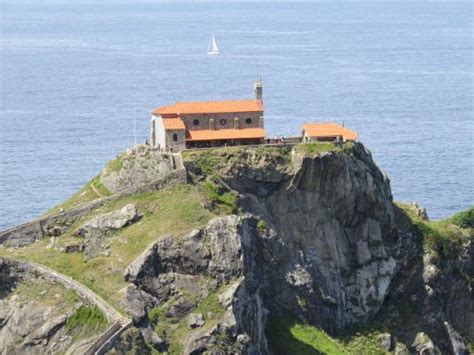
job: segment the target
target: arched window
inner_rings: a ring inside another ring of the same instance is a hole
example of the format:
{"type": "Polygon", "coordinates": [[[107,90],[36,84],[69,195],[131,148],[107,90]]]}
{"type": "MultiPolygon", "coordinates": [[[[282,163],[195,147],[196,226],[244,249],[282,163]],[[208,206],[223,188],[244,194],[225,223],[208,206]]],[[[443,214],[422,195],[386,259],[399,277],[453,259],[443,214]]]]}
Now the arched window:
{"type": "Polygon", "coordinates": [[[200,123],[201,122],[197,119],[196,119],[194,120],[193,121],[193,125],[198,126],[200,123]]]}
{"type": "Polygon", "coordinates": [[[178,140],[178,136],[175,132],[172,137],[173,141],[173,142],[177,142],[178,140]]]}
{"type": "Polygon", "coordinates": [[[248,118],[245,120],[246,124],[251,124],[252,123],[252,119],[250,118],[248,118]]]}

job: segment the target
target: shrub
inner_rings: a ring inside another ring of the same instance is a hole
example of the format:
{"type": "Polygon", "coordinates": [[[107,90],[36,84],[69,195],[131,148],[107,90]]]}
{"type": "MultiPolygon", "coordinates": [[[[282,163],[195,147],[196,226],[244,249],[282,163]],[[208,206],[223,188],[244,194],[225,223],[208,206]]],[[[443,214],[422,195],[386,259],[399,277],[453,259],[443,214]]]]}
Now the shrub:
{"type": "Polygon", "coordinates": [[[237,194],[234,192],[223,192],[222,188],[210,181],[206,181],[203,185],[203,191],[206,198],[211,204],[213,208],[221,209],[225,213],[234,213],[237,209],[237,194]]]}
{"type": "Polygon", "coordinates": [[[65,326],[66,332],[70,334],[74,334],[75,338],[84,338],[95,334],[102,331],[106,328],[108,324],[107,320],[101,310],[96,306],[80,306],[75,312],[67,321],[65,326]]]}
{"type": "Polygon", "coordinates": [[[458,226],[464,228],[474,228],[474,206],[469,209],[458,213],[453,216],[453,223],[458,226]]]}
{"type": "Polygon", "coordinates": [[[260,233],[264,233],[266,231],[267,225],[265,221],[263,220],[259,220],[257,224],[257,229],[258,229],[260,233]]]}

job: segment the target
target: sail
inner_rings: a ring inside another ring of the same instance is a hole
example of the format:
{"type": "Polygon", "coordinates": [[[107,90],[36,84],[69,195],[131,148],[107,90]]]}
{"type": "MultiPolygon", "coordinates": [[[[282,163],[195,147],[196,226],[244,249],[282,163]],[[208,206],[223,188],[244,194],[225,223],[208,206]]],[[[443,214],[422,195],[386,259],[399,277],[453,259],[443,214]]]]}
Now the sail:
{"type": "Polygon", "coordinates": [[[220,54],[216,41],[214,35],[212,35],[212,38],[208,48],[208,54],[213,54],[215,55],[220,54]]]}

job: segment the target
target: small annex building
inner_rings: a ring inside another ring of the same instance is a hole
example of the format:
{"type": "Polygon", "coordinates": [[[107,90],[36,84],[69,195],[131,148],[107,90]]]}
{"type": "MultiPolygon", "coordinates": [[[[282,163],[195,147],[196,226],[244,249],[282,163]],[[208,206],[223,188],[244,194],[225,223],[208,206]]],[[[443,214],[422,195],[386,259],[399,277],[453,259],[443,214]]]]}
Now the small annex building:
{"type": "Polygon", "coordinates": [[[355,141],[357,137],[357,133],[356,132],[345,127],[334,123],[308,123],[303,125],[302,130],[302,142],[305,143],[319,141],[326,141],[330,142],[339,141],[355,141]]]}
{"type": "Polygon", "coordinates": [[[257,144],[263,143],[265,135],[264,126],[264,111],[262,95],[262,81],[257,81],[254,85],[254,98],[247,100],[236,100],[201,102],[180,102],[167,106],[162,106],[152,111],[150,138],[150,144],[154,147],[168,151],[178,151],[189,148],[217,147],[221,146],[257,144]]]}

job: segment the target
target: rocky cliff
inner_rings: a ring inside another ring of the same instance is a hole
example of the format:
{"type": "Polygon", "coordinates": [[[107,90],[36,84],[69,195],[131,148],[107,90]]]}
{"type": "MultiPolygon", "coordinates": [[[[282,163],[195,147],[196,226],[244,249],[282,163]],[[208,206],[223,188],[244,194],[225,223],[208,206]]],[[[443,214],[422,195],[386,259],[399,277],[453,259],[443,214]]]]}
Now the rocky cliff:
{"type": "MultiPolygon", "coordinates": [[[[51,240],[39,240],[25,248],[49,248],[53,261],[34,256],[36,260],[61,266],[63,272],[75,274],[64,265],[63,257],[82,258],[85,265],[76,277],[89,285],[94,278],[91,287],[132,318],[134,326],[117,339],[109,351],[143,353],[155,351],[194,354],[209,352],[216,354],[317,353],[323,351],[310,341],[294,338],[280,344],[283,320],[322,330],[340,340],[330,340],[340,349],[331,353],[363,352],[364,345],[354,350],[346,346],[362,326],[373,336],[378,353],[467,353],[474,336],[473,266],[472,226],[452,219],[441,222],[428,222],[424,212],[416,207],[399,205],[393,202],[388,178],[380,171],[363,145],[350,143],[342,145],[318,144],[273,147],[233,148],[183,152],[183,159],[188,181],[160,185],[159,191],[120,198],[94,208],[51,240]]],[[[136,175],[146,184],[174,170],[169,157],[139,149],[136,154],[128,154],[127,163],[113,161],[101,175],[101,181],[112,193],[126,191],[136,175]],[[134,162],[134,156],[139,156],[140,164],[134,162]]],[[[32,257],[28,252],[4,249],[5,256],[32,257]]]]}

